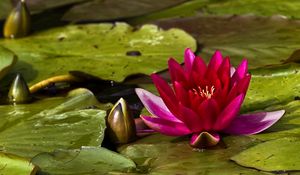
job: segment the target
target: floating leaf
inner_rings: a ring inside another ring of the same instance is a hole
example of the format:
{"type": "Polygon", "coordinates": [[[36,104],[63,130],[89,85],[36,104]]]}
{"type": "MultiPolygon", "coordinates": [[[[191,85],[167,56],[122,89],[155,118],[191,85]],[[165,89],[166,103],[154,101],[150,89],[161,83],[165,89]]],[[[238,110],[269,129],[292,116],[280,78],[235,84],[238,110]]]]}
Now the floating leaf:
{"type": "Polygon", "coordinates": [[[135,163],[131,160],[117,153],[101,147],[84,147],[80,149],[70,150],[58,150],[52,153],[42,153],[33,158],[32,162],[36,164],[40,167],[42,172],[47,174],[48,173],[52,175],[75,175],[98,174],[105,174],[111,171],[121,171],[125,172],[131,169],[135,168],[135,163]]]}
{"type": "Polygon", "coordinates": [[[29,161],[31,160],[24,159],[24,158],[9,154],[0,153],[0,174],[3,175],[35,175],[38,169],[38,167],[34,165],[29,161]]]}
{"type": "Polygon", "coordinates": [[[235,162],[243,166],[254,168],[259,170],[268,171],[296,171],[300,170],[300,158],[297,153],[299,153],[300,149],[300,138],[282,138],[280,139],[274,140],[259,144],[246,150],[231,158],[235,162]]]}
{"type": "Polygon", "coordinates": [[[27,81],[31,84],[55,75],[65,74],[69,71],[82,71],[106,80],[122,81],[129,75],[144,73],[148,74],[159,71],[167,67],[166,63],[169,57],[175,57],[179,61],[183,60],[182,50],[189,47],[195,50],[196,46],[195,40],[189,35],[182,30],[174,29],[166,31],[161,30],[153,25],[146,25],[135,31],[128,25],[124,23],[117,23],[116,25],[110,24],[101,24],[75,25],[52,29],[39,33],[29,37],[16,40],[0,40],[0,44],[12,50],[18,55],[20,60],[16,65],[14,71],[22,73],[27,81]]]}
{"type": "Polygon", "coordinates": [[[158,22],[158,25],[164,28],[177,27],[183,29],[194,36],[199,43],[203,45],[201,56],[206,59],[210,59],[210,55],[217,49],[221,50],[224,55],[229,55],[232,61],[235,65],[240,63],[242,59],[246,57],[249,61],[250,68],[254,68],[262,66],[281,63],[291,55],[293,51],[300,48],[299,39],[300,41],[300,36],[296,34],[300,32],[300,22],[289,20],[282,18],[268,18],[249,16],[233,16],[229,17],[207,16],[199,16],[190,18],[169,20],[158,22]]]}
{"type": "Polygon", "coordinates": [[[256,69],[251,71],[252,77],[249,89],[247,93],[243,108],[243,111],[250,111],[262,109],[275,105],[286,103],[291,101],[296,98],[300,97],[299,82],[300,84],[300,66],[297,64],[285,64],[281,65],[277,65],[268,67],[264,67],[256,69]]]}
{"type": "Polygon", "coordinates": [[[11,153],[21,156],[27,157],[31,157],[41,152],[46,152],[61,148],[79,148],[84,145],[89,146],[97,146],[101,145],[104,135],[106,111],[95,109],[85,109],[97,104],[95,98],[91,92],[79,89],[71,92],[68,98],[51,98],[39,101],[32,104],[9,106],[0,106],[1,117],[0,124],[0,150],[4,152],[11,153]]]}
{"type": "Polygon", "coordinates": [[[73,7],[64,15],[63,19],[69,21],[107,21],[111,20],[122,19],[138,16],[146,14],[160,10],[172,7],[182,3],[187,0],[129,0],[125,1],[119,0],[101,1],[97,0],[93,0],[93,1],[77,5],[73,7]]]}
{"type": "Polygon", "coordinates": [[[238,175],[241,174],[265,174],[265,173],[250,169],[240,167],[229,161],[229,158],[233,155],[253,144],[257,142],[256,141],[247,137],[224,137],[224,141],[227,148],[220,147],[209,150],[199,150],[191,148],[188,143],[188,139],[169,137],[157,134],[146,137],[132,144],[126,145],[118,149],[121,153],[137,162],[138,169],[141,173],[152,174],[203,174],[201,173],[210,174],[238,175]]]}

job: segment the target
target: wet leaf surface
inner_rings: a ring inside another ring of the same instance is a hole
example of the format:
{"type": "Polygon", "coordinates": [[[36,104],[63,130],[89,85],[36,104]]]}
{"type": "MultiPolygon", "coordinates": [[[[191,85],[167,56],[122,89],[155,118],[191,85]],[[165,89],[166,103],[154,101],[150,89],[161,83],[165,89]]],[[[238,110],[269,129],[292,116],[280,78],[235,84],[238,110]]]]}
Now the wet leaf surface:
{"type": "Polygon", "coordinates": [[[116,24],[100,24],[78,25],[69,26],[47,30],[23,39],[13,40],[0,40],[0,45],[4,46],[12,50],[18,55],[19,59],[13,71],[22,73],[25,79],[31,84],[56,75],[65,74],[71,71],[81,71],[106,80],[123,81],[128,75],[139,74],[148,74],[159,71],[167,67],[166,63],[169,57],[175,57],[178,61],[182,61],[183,57],[182,50],[190,46],[194,51],[196,47],[195,40],[189,35],[182,30],[174,29],[166,31],[161,30],[153,25],[146,25],[135,31],[132,27],[124,23],[118,23],[116,24]],[[129,52],[140,52],[140,55],[128,55],[129,52]]]}
{"type": "Polygon", "coordinates": [[[126,172],[130,170],[135,168],[135,163],[131,160],[115,152],[109,150],[105,148],[97,147],[84,147],[80,149],[68,150],[58,150],[51,153],[42,153],[33,158],[32,162],[36,164],[41,168],[41,172],[38,174],[64,175],[68,175],[105,174],[112,171],[121,171],[126,172]]]}
{"type": "Polygon", "coordinates": [[[82,146],[100,146],[104,136],[106,111],[98,109],[86,109],[92,106],[97,106],[98,103],[92,93],[86,90],[78,89],[70,92],[68,97],[64,98],[50,98],[36,102],[32,104],[17,105],[13,106],[9,105],[4,105],[0,106],[1,115],[0,126],[0,148],[1,152],[10,153],[29,158],[32,157],[38,153],[52,151],[56,149],[80,148],[82,146]]]}

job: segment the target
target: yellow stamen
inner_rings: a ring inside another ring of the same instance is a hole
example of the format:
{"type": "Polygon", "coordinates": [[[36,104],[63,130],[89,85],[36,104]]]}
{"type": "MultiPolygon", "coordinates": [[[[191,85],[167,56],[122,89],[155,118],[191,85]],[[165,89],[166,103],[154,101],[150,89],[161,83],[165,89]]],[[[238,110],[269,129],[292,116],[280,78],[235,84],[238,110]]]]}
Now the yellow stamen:
{"type": "Polygon", "coordinates": [[[203,89],[199,86],[198,85],[197,89],[192,89],[192,90],[196,96],[197,95],[198,95],[204,98],[210,99],[213,95],[215,91],[215,87],[213,85],[209,90],[209,87],[207,86],[205,86],[205,89],[203,89]]]}

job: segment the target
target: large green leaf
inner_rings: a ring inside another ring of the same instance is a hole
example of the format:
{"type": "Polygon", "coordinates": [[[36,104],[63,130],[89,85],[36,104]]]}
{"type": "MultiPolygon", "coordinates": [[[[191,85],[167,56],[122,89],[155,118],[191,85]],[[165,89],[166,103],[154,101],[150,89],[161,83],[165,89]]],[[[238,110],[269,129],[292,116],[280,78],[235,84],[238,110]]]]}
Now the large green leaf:
{"type": "Polygon", "coordinates": [[[121,171],[126,172],[131,169],[135,168],[135,163],[131,160],[117,153],[101,147],[84,147],[80,149],[70,150],[58,150],[52,153],[42,153],[33,158],[32,162],[39,166],[41,169],[41,174],[48,173],[52,175],[83,175],[90,174],[88,175],[95,174],[106,174],[112,171],[121,171]]]}
{"type": "Polygon", "coordinates": [[[300,78],[300,66],[297,64],[282,64],[284,65],[279,65],[267,67],[259,68],[260,69],[251,70],[252,77],[249,89],[244,103],[243,110],[244,112],[256,110],[263,109],[270,106],[289,102],[300,96],[299,84],[300,78]]]}
{"type": "Polygon", "coordinates": [[[265,143],[259,144],[246,150],[231,158],[233,160],[239,164],[243,166],[249,167],[261,170],[268,171],[291,171],[300,170],[300,158],[298,154],[300,150],[300,138],[290,138],[286,137],[288,138],[283,138],[266,142],[265,143]]]}
{"type": "Polygon", "coordinates": [[[47,152],[52,151],[55,149],[79,148],[82,146],[97,146],[101,145],[104,135],[106,111],[98,109],[85,109],[99,104],[95,101],[95,98],[91,92],[79,89],[71,92],[68,98],[51,98],[39,101],[32,104],[9,106],[6,105],[0,106],[1,115],[0,126],[0,150],[4,152],[11,153],[21,156],[27,157],[31,157],[41,152],[47,152]]]}
{"type": "Polygon", "coordinates": [[[35,175],[38,169],[38,167],[34,165],[29,161],[31,160],[26,159],[13,155],[0,153],[0,174],[3,175],[35,175]]]}
{"type": "Polygon", "coordinates": [[[108,1],[102,0],[93,0],[93,1],[77,5],[73,7],[64,15],[63,19],[70,21],[106,21],[120,19],[128,18],[142,15],[146,14],[160,10],[172,7],[184,2],[188,0],[125,0],[127,1],[119,0],[112,0],[108,1]]]}
{"type": "Polygon", "coordinates": [[[132,144],[126,145],[120,148],[119,151],[126,156],[134,160],[138,165],[138,169],[141,173],[152,174],[221,174],[225,175],[246,174],[265,174],[255,170],[240,167],[229,161],[229,158],[240,151],[257,142],[256,141],[247,137],[225,137],[224,140],[226,147],[219,147],[214,149],[200,150],[194,149],[189,146],[188,141],[184,138],[168,137],[157,134],[157,135],[148,136],[132,144]]]}
{"type": "Polygon", "coordinates": [[[175,57],[179,61],[183,61],[183,51],[187,46],[195,50],[196,46],[195,40],[189,35],[183,31],[178,29],[173,29],[166,31],[161,30],[153,25],[146,25],[135,31],[132,27],[124,23],[118,23],[116,24],[103,24],[75,25],[52,29],[36,34],[26,38],[14,40],[0,40],[0,44],[12,50],[18,55],[20,60],[16,65],[14,71],[21,72],[30,84],[55,75],[65,74],[69,71],[79,71],[91,74],[100,78],[107,80],[123,81],[128,75],[144,73],[148,74],[162,70],[167,67],[167,61],[170,56],[175,57]]]}
{"type": "Polygon", "coordinates": [[[298,41],[300,36],[296,34],[300,32],[300,22],[279,18],[265,18],[250,16],[217,17],[211,16],[199,16],[190,18],[169,20],[158,22],[159,26],[164,28],[177,27],[183,29],[194,36],[197,40],[203,46],[201,56],[208,60],[216,49],[221,50],[223,54],[231,57],[231,60],[235,66],[244,58],[248,58],[250,68],[253,68],[268,65],[281,63],[291,55],[295,49],[300,48],[300,45],[298,41]]]}

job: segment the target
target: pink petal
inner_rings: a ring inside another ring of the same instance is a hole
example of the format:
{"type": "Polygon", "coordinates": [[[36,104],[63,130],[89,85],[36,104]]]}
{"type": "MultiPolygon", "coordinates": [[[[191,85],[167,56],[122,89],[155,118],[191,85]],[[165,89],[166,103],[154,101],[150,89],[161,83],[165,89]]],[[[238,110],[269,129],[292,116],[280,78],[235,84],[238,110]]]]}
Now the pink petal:
{"type": "Polygon", "coordinates": [[[243,60],[237,68],[234,73],[232,77],[232,83],[234,83],[244,78],[248,72],[248,63],[247,59],[243,59],[243,60]]]}
{"type": "Polygon", "coordinates": [[[176,81],[175,81],[173,85],[176,95],[177,99],[185,106],[189,106],[189,100],[188,93],[184,88],[181,83],[180,83],[176,81]]]}
{"type": "Polygon", "coordinates": [[[223,60],[222,56],[220,51],[217,50],[214,54],[209,63],[208,68],[210,70],[216,70],[214,71],[218,70],[218,69],[221,64],[223,60]]]}
{"type": "Polygon", "coordinates": [[[228,126],[232,121],[238,114],[240,110],[240,108],[244,99],[244,94],[240,94],[240,95],[233,99],[219,115],[214,126],[214,130],[218,131],[223,130],[223,129],[228,127],[228,126]]]}
{"type": "Polygon", "coordinates": [[[200,120],[201,118],[201,123],[205,131],[213,129],[213,126],[215,122],[220,111],[219,107],[215,99],[206,99],[208,100],[204,100],[198,107],[198,113],[200,120]]]}
{"type": "Polygon", "coordinates": [[[185,69],[188,73],[189,74],[191,72],[193,65],[195,57],[195,56],[191,49],[189,48],[188,47],[185,51],[184,58],[185,65],[185,69]]]}
{"type": "Polygon", "coordinates": [[[190,145],[193,147],[200,148],[204,148],[214,146],[218,144],[220,140],[220,137],[218,133],[212,132],[213,133],[206,132],[202,132],[199,134],[193,134],[190,141],[190,145]]]}
{"type": "Polygon", "coordinates": [[[275,123],[284,115],[285,111],[283,110],[278,110],[280,111],[267,112],[263,112],[251,114],[247,114],[241,115],[233,119],[233,120],[227,128],[223,130],[223,132],[231,134],[240,135],[250,135],[259,133],[267,129],[273,125],[275,123]]]}
{"type": "Polygon", "coordinates": [[[160,118],[155,118],[147,116],[142,116],[141,114],[140,118],[141,117],[147,126],[156,131],[161,133],[162,134],[173,136],[181,136],[190,134],[191,132],[185,125],[184,123],[174,122],[175,121],[170,121],[160,118]]]}
{"type": "Polygon", "coordinates": [[[172,114],[174,114],[177,118],[181,120],[180,116],[180,112],[178,110],[178,102],[176,97],[173,91],[169,85],[159,76],[155,74],[152,74],[151,77],[161,97],[165,104],[172,114]]]}
{"type": "Polygon", "coordinates": [[[181,113],[182,118],[181,121],[193,132],[199,132],[203,130],[203,122],[199,116],[193,110],[186,107],[181,104],[179,104],[179,109],[181,113]]]}
{"type": "Polygon", "coordinates": [[[178,81],[179,82],[185,82],[187,81],[185,75],[185,73],[183,69],[179,63],[175,60],[172,58],[170,59],[169,59],[168,63],[169,71],[171,78],[172,82],[178,81]]]}
{"type": "Polygon", "coordinates": [[[232,99],[233,99],[239,94],[246,94],[247,91],[250,83],[251,77],[250,73],[249,75],[248,73],[244,78],[234,84],[231,88],[228,94],[227,98],[227,102],[232,101],[232,99]]]}
{"type": "Polygon", "coordinates": [[[226,57],[223,61],[218,70],[218,76],[222,84],[222,90],[224,94],[227,94],[231,79],[230,74],[230,69],[231,67],[229,57],[226,57]]]}
{"type": "Polygon", "coordinates": [[[192,66],[192,71],[191,75],[192,74],[190,78],[194,83],[195,84],[200,85],[202,81],[203,80],[207,70],[207,67],[205,63],[202,58],[198,57],[196,57],[194,61],[193,68],[192,66]]]}
{"type": "Polygon", "coordinates": [[[144,105],[147,110],[153,115],[159,118],[164,118],[162,119],[173,121],[180,122],[169,110],[161,98],[145,90],[140,88],[136,88],[135,91],[141,101],[144,105]]]}

